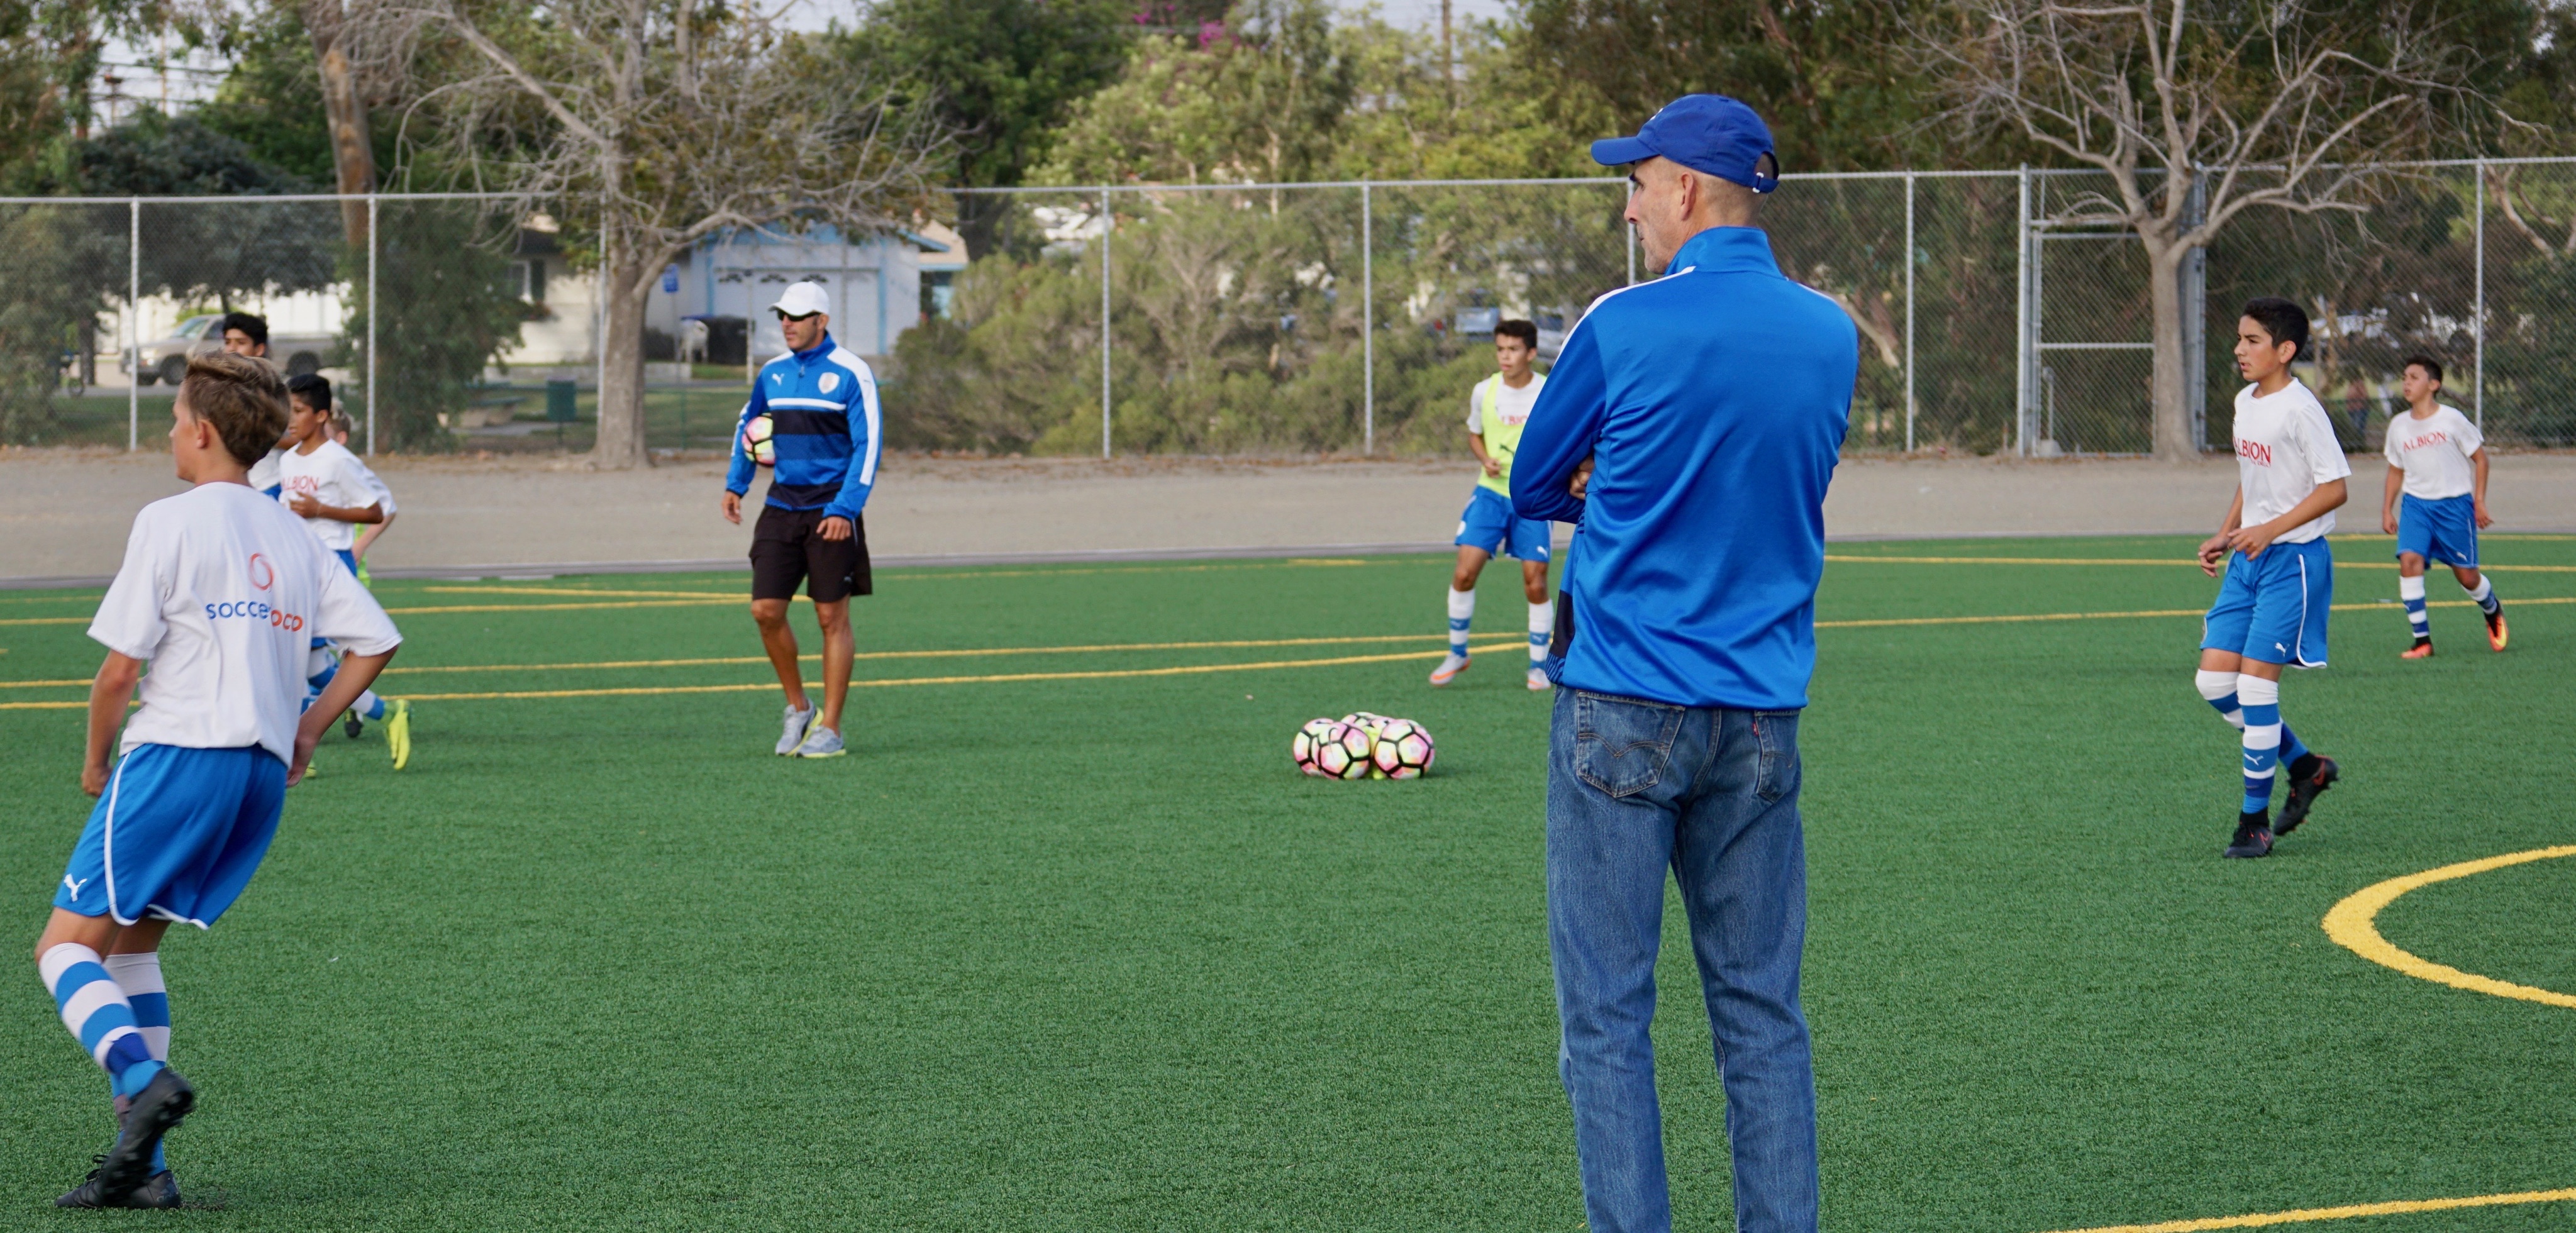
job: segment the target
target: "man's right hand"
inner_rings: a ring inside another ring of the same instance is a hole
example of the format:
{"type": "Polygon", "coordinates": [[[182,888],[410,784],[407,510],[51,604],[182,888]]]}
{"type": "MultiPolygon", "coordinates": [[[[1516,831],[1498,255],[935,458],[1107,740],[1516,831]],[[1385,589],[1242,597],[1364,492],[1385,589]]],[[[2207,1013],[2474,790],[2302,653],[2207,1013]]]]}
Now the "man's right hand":
{"type": "Polygon", "coordinates": [[[719,508],[728,522],[738,525],[741,521],[741,495],[728,490],[722,495],[719,508]]]}

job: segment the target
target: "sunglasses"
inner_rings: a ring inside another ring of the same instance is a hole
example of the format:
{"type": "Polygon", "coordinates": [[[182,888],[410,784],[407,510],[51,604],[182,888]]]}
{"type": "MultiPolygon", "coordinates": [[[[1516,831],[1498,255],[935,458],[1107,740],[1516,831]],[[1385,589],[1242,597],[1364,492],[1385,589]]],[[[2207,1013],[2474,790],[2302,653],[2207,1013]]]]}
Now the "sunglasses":
{"type": "Polygon", "coordinates": [[[789,321],[800,322],[808,321],[822,314],[818,313],[810,313],[799,315],[791,315],[779,310],[773,310],[776,317],[783,322],[789,321]]]}

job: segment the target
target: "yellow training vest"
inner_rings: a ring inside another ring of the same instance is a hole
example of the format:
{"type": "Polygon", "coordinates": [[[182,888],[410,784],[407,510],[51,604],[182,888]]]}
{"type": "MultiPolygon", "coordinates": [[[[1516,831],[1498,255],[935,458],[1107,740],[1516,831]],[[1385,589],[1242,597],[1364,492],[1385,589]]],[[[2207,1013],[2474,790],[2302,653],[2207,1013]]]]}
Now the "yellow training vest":
{"type": "MultiPolygon", "coordinates": [[[[1499,408],[1499,392],[1503,386],[1503,378],[1498,374],[1484,381],[1478,388],[1481,428],[1487,454],[1499,464],[1501,474],[1497,476],[1480,474],[1478,484],[1506,497],[1510,495],[1510,476],[1512,463],[1526,420],[1506,421],[1499,408]]],[[[1533,383],[1545,379],[1533,373],[1533,383]]]]}

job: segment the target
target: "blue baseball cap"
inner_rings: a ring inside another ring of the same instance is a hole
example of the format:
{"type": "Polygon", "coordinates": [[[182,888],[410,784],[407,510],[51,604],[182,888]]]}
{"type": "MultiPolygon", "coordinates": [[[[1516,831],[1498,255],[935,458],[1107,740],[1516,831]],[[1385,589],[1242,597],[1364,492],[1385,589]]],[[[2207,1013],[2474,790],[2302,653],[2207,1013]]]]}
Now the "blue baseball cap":
{"type": "Polygon", "coordinates": [[[1649,119],[1635,136],[1598,140],[1591,145],[1591,157],[1604,166],[1627,165],[1657,156],[1749,188],[1758,193],[1768,193],[1779,185],[1778,164],[1768,127],[1749,105],[1723,95],[1689,94],[1671,102],[1649,119]]]}

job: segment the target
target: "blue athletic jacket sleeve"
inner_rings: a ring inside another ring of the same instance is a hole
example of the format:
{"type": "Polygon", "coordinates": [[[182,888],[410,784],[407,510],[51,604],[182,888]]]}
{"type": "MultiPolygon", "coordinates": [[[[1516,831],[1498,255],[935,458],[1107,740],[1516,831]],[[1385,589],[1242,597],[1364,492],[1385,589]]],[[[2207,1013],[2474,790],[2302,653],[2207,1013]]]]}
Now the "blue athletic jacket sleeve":
{"type": "Polygon", "coordinates": [[[1823,504],[1846,426],[1858,366],[1857,327],[1830,299],[1783,277],[1762,230],[1714,227],[1685,242],[1663,278],[1612,292],[1596,301],[1569,337],[1524,430],[1513,470],[1513,505],[1522,516],[1579,523],[1561,587],[1572,609],[1571,635],[1556,679],[1567,687],[1678,705],[1767,711],[1803,708],[1814,663],[1813,604],[1823,567],[1823,504]],[[1595,462],[1584,500],[1575,501],[1564,489],[1586,456],[1595,462]]]}
{"type": "Polygon", "coordinates": [[[756,469],[756,464],[744,447],[744,430],[751,419],[766,410],[766,396],[762,384],[755,384],[751,394],[737,420],[737,427],[732,435],[730,460],[725,488],[738,496],[746,494],[756,469]]]}
{"type": "Polygon", "coordinates": [[[882,426],[878,390],[868,364],[843,351],[836,356],[850,371],[853,389],[847,412],[852,455],[838,494],[826,508],[826,515],[856,519],[872,490],[881,451],[882,426]]]}

